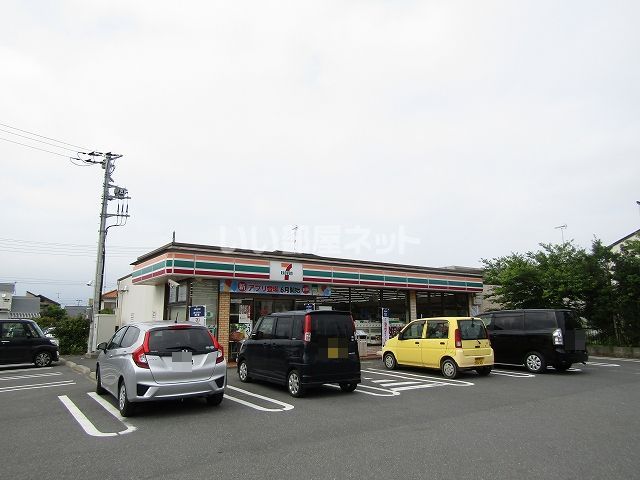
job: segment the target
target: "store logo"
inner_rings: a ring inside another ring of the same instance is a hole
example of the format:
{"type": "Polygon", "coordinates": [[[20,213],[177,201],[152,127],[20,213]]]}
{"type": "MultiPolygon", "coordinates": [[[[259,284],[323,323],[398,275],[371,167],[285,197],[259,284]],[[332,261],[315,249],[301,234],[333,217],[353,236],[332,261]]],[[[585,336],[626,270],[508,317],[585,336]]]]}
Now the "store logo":
{"type": "Polygon", "coordinates": [[[293,264],[291,263],[281,263],[281,267],[282,269],[280,273],[280,274],[284,276],[284,280],[289,280],[291,275],[293,275],[292,268],[293,270],[293,264]]]}

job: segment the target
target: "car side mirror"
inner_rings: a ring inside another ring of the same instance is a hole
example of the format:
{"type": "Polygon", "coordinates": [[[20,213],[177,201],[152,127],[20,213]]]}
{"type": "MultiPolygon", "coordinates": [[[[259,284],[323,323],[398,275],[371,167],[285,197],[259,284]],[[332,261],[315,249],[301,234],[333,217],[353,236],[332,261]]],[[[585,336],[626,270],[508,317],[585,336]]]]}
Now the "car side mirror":
{"type": "Polygon", "coordinates": [[[98,344],[96,348],[99,350],[106,351],[107,345],[107,343],[106,342],[102,342],[98,344]]]}

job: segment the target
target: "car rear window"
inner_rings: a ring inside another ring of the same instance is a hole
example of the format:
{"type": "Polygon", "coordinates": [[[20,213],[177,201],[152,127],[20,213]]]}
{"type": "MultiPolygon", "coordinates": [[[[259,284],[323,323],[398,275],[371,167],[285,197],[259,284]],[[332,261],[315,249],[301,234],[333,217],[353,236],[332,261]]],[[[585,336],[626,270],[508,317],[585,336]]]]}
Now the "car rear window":
{"type": "Polygon", "coordinates": [[[149,353],[165,353],[186,350],[196,354],[208,353],[214,351],[215,347],[212,339],[206,328],[190,327],[185,328],[177,327],[169,328],[152,329],[149,333],[149,353]]]}
{"type": "Polygon", "coordinates": [[[582,329],[583,327],[580,317],[576,313],[572,311],[558,311],[557,313],[560,325],[564,325],[565,330],[575,330],[582,329]]]}
{"type": "Polygon", "coordinates": [[[336,315],[321,314],[319,315],[312,315],[312,337],[319,338],[349,338],[354,335],[354,325],[350,315],[334,314],[336,315]]]}
{"type": "Polygon", "coordinates": [[[461,334],[461,340],[468,340],[487,339],[487,332],[484,324],[481,319],[470,319],[468,320],[459,320],[458,324],[461,334]]]}

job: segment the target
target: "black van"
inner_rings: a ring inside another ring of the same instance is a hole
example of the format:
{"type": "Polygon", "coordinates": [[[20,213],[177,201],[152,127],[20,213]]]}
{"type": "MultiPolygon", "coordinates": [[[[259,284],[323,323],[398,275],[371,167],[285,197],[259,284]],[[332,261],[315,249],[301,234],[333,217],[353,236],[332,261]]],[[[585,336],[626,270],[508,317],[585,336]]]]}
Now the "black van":
{"type": "Polygon", "coordinates": [[[571,310],[557,309],[526,309],[524,310],[506,310],[490,312],[479,315],[487,327],[494,352],[495,363],[523,365],[532,373],[544,372],[549,365],[560,371],[567,370],[574,363],[585,362],[589,359],[586,347],[586,333],[577,314],[571,310]]]}
{"type": "Polygon", "coordinates": [[[52,361],[58,361],[58,346],[50,339],[45,336],[37,323],[29,319],[2,319],[0,322],[0,364],[34,363],[38,367],[46,367],[50,365],[52,361]]]}
{"type": "Polygon", "coordinates": [[[355,324],[349,312],[320,310],[308,312],[304,311],[297,311],[274,313],[259,319],[249,339],[243,342],[238,355],[238,373],[241,381],[246,382],[253,378],[265,380],[286,385],[290,394],[295,397],[303,396],[306,387],[328,383],[337,383],[344,392],[352,392],[361,381],[360,362],[355,334],[355,324]]]}

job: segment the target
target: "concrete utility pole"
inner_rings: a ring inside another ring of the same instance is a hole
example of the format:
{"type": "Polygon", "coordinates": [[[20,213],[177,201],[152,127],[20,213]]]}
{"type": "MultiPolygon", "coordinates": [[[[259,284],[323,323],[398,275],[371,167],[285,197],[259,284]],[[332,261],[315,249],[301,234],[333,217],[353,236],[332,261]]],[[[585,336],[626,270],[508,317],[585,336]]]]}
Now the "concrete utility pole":
{"type": "Polygon", "coordinates": [[[87,352],[91,354],[94,350],[93,340],[96,333],[96,321],[100,308],[103,283],[105,255],[105,242],[108,228],[112,226],[118,226],[125,224],[120,222],[125,221],[129,217],[128,210],[128,204],[126,209],[118,207],[118,212],[115,214],[108,214],[108,202],[115,199],[120,200],[130,200],[127,189],[112,184],[113,180],[111,176],[115,168],[115,160],[122,157],[122,155],[107,153],[103,154],[96,152],[92,152],[88,155],[104,157],[101,161],[94,160],[89,163],[99,163],[105,171],[104,177],[101,208],[98,245],[95,276],[94,281],[94,290],[93,301],[87,352]],[[107,217],[118,217],[117,224],[106,226],[107,217]],[[115,189],[112,196],[110,192],[111,188],[115,189]]]}

